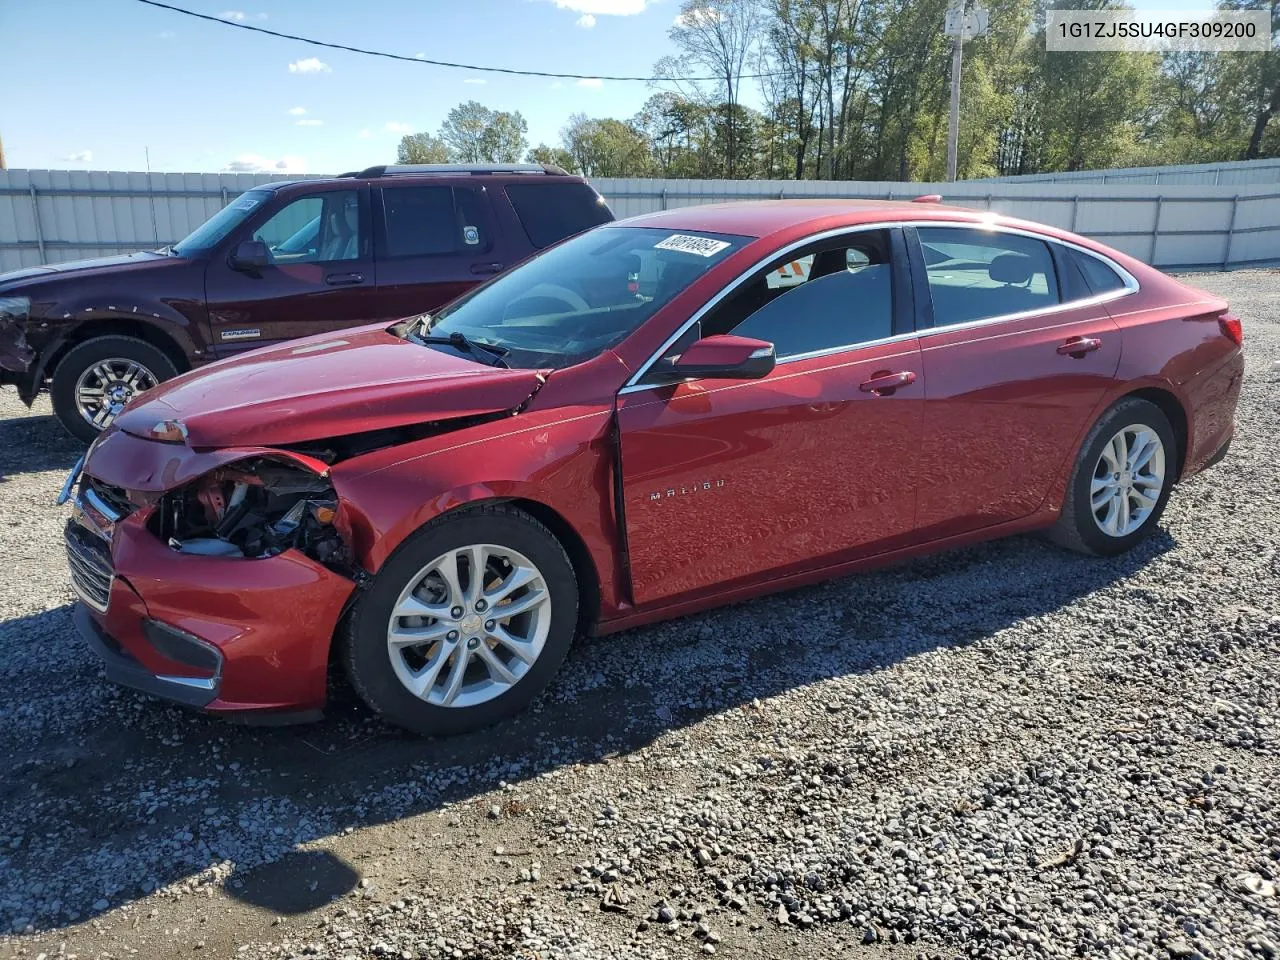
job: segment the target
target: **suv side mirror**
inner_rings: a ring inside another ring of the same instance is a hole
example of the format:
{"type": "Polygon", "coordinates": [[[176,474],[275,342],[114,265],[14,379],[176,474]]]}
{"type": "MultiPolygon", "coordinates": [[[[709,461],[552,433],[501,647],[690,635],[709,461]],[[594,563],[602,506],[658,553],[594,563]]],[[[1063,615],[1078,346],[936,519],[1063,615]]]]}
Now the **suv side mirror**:
{"type": "Polygon", "coordinates": [[[239,243],[235,248],[230,258],[230,266],[236,270],[249,273],[256,273],[270,264],[270,256],[266,244],[257,240],[247,240],[239,243]]]}
{"type": "Polygon", "coordinates": [[[776,358],[773,344],[757,339],[728,334],[708,336],[698,340],[689,347],[671,364],[670,372],[677,376],[713,379],[759,379],[770,373],[775,368],[776,358]]]}

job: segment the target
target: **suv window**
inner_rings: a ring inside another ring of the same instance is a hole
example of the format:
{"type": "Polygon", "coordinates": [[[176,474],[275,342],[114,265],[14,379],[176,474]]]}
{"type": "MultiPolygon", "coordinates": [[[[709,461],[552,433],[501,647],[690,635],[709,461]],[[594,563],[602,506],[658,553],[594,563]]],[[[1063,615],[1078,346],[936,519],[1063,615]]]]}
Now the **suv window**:
{"type": "Polygon", "coordinates": [[[488,224],[475,190],[439,185],[384,187],[381,191],[383,215],[383,249],[388,257],[423,256],[451,254],[464,250],[480,251],[488,248],[490,244],[488,224]]]}
{"type": "Polygon", "coordinates": [[[537,248],[542,248],[601,224],[612,221],[612,217],[602,198],[590,187],[583,183],[508,184],[506,193],[531,243],[537,248]]]}
{"type": "Polygon", "coordinates": [[[1015,234],[995,233],[970,228],[920,227],[917,231],[925,262],[926,274],[934,308],[935,326],[945,326],[1046,308],[1061,303],[1051,252],[1044,241],[1015,234]]]}
{"type": "Polygon", "coordinates": [[[813,246],[767,266],[744,284],[736,293],[701,319],[700,336],[731,333],[772,342],[779,360],[819,351],[854,346],[892,336],[894,309],[888,237],[884,231],[870,231],[813,246]]]}
{"type": "Polygon", "coordinates": [[[352,260],[360,257],[361,243],[358,193],[353,190],[329,192],[297,199],[289,203],[254,230],[253,237],[267,246],[273,264],[288,264],[352,260]]]}
{"type": "Polygon", "coordinates": [[[1125,288],[1125,282],[1113,269],[1099,259],[1072,248],[1066,248],[1068,257],[1082,273],[1091,294],[1097,295],[1125,288]]]}

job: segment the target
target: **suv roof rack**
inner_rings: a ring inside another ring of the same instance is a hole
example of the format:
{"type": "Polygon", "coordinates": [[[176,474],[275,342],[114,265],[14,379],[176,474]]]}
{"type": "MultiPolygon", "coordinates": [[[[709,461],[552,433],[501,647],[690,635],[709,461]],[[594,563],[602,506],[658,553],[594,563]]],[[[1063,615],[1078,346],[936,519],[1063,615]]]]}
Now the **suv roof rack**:
{"type": "Polygon", "coordinates": [[[342,175],[361,179],[391,176],[415,176],[529,174],[567,176],[567,171],[557,166],[549,164],[388,164],[371,166],[361,171],[342,175]]]}

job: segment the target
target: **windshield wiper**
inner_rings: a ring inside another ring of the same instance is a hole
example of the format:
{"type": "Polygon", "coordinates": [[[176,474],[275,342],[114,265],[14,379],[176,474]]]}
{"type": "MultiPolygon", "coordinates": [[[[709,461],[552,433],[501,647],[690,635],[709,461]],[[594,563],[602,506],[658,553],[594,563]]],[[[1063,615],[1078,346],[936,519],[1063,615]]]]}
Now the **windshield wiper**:
{"type": "Polygon", "coordinates": [[[484,356],[488,358],[492,366],[507,368],[509,364],[503,359],[509,352],[507,348],[468,338],[460,332],[453,332],[446,336],[419,335],[412,338],[419,342],[425,344],[433,344],[448,345],[476,356],[484,356]]]}

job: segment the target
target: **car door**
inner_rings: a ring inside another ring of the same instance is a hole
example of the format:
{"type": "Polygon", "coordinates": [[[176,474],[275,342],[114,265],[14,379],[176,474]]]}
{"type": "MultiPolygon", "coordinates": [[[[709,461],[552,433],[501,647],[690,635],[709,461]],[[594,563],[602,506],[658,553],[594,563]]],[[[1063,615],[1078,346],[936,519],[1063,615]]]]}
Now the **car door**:
{"type": "Polygon", "coordinates": [[[355,325],[373,318],[375,276],[367,204],[367,188],[341,186],[291,194],[268,206],[229,239],[225,249],[212,257],[206,270],[205,287],[214,350],[219,357],[271,343],[355,325]],[[231,258],[238,243],[254,239],[266,244],[270,263],[261,269],[236,269],[231,258]]]}
{"type": "Polygon", "coordinates": [[[954,225],[917,227],[913,241],[922,282],[916,292],[932,309],[929,329],[920,331],[926,389],[923,444],[925,452],[917,515],[922,539],[937,539],[1026,517],[1042,505],[1050,484],[1074,453],[1074,444],[1113,381],[1121,353],[1121,334],[1100,297],[1075,297],[1075,278],[1061,275],[1050,242],[1027,233],[954,225]]]}
{"type": "Polygon", "coordinates": [[[654,604],[725,584],[781,575],[889,549],[909,541],[913,528],[924,386],[900,233],[875,230],[848,234],[788,253],[758,270],[722,302],[695,320],[662,355],[670,359],[700,336],[730,332],[773,342],[779,362],[763,380],[666,382],[659,363],[620,393],[617,404],[623,498],[633,595],[639,606],[654,604]],[[805,278],[798,283],[787,265],[806,260],[805,278]]]}
{"type": "Polygon", "coordinates": [[[492,225],[487,187],[418,182],[385,185],[374,190],[376,253],[379,268],[377,290],[379,316],[387,320],[435,310],[505,267],[492,225]]]}

